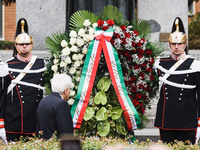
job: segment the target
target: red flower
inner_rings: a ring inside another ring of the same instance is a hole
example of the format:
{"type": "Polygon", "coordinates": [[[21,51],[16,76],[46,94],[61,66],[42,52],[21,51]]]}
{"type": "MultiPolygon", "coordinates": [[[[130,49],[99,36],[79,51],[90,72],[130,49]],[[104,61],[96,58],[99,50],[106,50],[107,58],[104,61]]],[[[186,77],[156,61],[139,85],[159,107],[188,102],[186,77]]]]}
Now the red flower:
{"type": "Polygon", "coordinates": [[[151,73],[149,77],[152,82],[154,79],[154,75],[152,74],[151,73]]]}
{"type": "Polygon", "coordinates": [[[135,64],[134,67],[137,71],[140,67],[138,64],[135,64]]]}
{"type": "Polygon", "coordinates": [[[140,47],[142,46],[142,43],[138,42],[140,43],[137,43],[137,46],[140,47]]]}
{"type": "Polygon", "coordinates": [[[135,98],[132,102],[134,106],[135,106],[139,105],[139,101],[136,99],[135,98]]]}
{"type": "Polygon", "coordinates": [[[146,67],[146,63],[145,62],[140,66],[145,67],[146,67]]]}
{"type": "Polygon", "coordinates": [[[134,30],[133,32],[135,33],[133,34],[137,36],[138,35],[138,31],[134,30]]]}
{"type": "Polygon", "coordinates": [[[143,56],[143,54],[139,53],[138,56],[140,58],[144,57],[143,56]]]}
{"type": "Polygon", "coordinates": [[[137,91],[137,87],[136,86],[132,86],[131,88],[131,92],[134,93],[137,91]]]}
{"type": "Polygon", "coordinates": [[[150,67],[145,69],[147,70],[146,71],[150,73],[152,70],[152,68],[150,67]]]}
{"type": "Polygon", "coordinates": [[[107,20],[107,22],[109,26],[113,26],[114,25],[114,21],[112,20],[107,20]]]}
{"type": "Polygon", "coordinates": [[[136,45],[136,43],[134,42],[132,42],[132,46],[135,47],[136,45]]]}
{"type": "Polygon", "coordinates": [[[143,81],[145,76],[145,75],[142,71],[140,74],[139,72],[139,76],[143,81]]]}
{"type": "Polygon", "coordinates": [[[142,54],[144,53],[144,50],[140,48],[138,51],[141,55],[142,54]]]}
{"type": "Polygon", "coordinates": [[[143,89],[145,87],[140,83],[138,88],[141,89],[143,89]]]}
{"type": "Polygon", "coordinates": [[[152,54],[152,50],[150,49],[146,50],[145,52],[148,56],[152,54]]]}
{"type": "Polygon", "coordinates": [[[118,38],[121,36],[117,33],[114,33],[114,35],[117,39],[118,38]]]}
{"type": "Polygon", "coordinates": [[[106,31],[106,30],[110,28],[108,26],[104,26],[103,25],[102,30],[106,31]]]}
{"type": "Polygon", "coordinates": [[[126,85],[131,85],[133,84],[129,81],[124,81],[126,85]]]}
{"type": "Polygon", "coordinates": [[[125,37],[128,38],[130,38],[130,34],[129,33],[125,33],[125,37]]]}
{"type": "Polygon", "coordinates": [[[103,20],[98,20],[98,22],[97,23],[99,27],[103,26],[104,22],[103,20]]]}
{"type": "Polygon", "coordinates": [[[123,30],[121,31],[126,31],[126,26],[122,25],[119,27],[123,30]]]}
{"type": "Polygon", "coordinates": [[[128,56],[127,57],[127,61],[129,61],[133,60],[132,56],[130,55],[128,56]]]}
{"type": "Polygon", "coordinates": [[[139,42],[143,44],[145,41],[145,39],[141,39],[139,42]]]}
{"type": "Polygon", "coordinates": [[[129,56],[129,52],[130,51],[126,50],[125,49],[124,54],[126,57],[129,56]]]}
{"type": "Polygon", "coordinates": [[[142,114],[146,113],[145,112],[145,109],[143,107],[143,103],[140,103],[140,109],[142,114]]]}
{"type": "Polygon", "coordinates": [[[142,97],[140,93],[136,93],[135,96],[135,98],[139,99],[143,98],[142,97]]]}
{"type": "Polygon", "coordinates": [[[130,79],[131,82],[133,82],[137,80],[137,78],[135,76],[131,76],[130,79]]]}

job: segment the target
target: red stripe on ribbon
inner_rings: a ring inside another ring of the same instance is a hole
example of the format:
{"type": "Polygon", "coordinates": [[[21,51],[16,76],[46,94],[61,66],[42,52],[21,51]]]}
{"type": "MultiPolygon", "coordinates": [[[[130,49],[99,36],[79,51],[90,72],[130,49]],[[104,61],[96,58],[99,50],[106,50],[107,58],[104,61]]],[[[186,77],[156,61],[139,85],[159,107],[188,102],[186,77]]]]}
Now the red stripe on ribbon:
{"type": "Polygon", "coordinates": [[[109,55],[107,47],[104,39],[102,37],[101,41],[102,41],[101,43],[103,47],[103,50],[107,65],[111,78],[112,82],[118,98],[123,111],[124,111],[124,115],[126,119],[128,129],[130,130],[132,129],[132,125],[129,114],[127,110],[125,105],[124,104],[121,96],[119,92],[117,84],[115,79],[114,72],[112,68],[112,66],[109,55]]]}
{"type": "Polygon", "coordinates": [[[83,105],[82,107],[78,118],[77,123],[75,128],[80,128],[81,126],[82,121],[87,107],[89,100],[92,90],[94,82],[95,79],[98,66],[101,54],[102,48],[101,44],[99,44],[97,49],[97,53],[95,59],[94,64],[91,75],[89,83],[87,92],[85,98],[84,103],[83,101],[83,105]]]}

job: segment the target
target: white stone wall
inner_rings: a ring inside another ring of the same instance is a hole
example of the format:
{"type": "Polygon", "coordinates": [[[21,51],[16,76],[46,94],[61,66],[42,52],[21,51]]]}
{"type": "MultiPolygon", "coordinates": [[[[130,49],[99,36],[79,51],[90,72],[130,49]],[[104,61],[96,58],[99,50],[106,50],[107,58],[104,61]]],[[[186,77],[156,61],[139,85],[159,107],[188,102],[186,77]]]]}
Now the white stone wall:
{"type": "MultiPolygon", "coordinates": [[[[188,36],[188,1],[186,0],[138,0],[138,18],[139,18],[147,20],[155,20],[160,26],[160,30],[161,31],[152,33],[151,38],[152,41],[158,41],[159,39],[159,34],[162,33],[167,33],[171,32],[173,22],[176,17],[180,17],[182,20],[187,34],[188,36]]],[[[169,50],[169,47],[167,41],[165,44],[167,50],[169,50]]]]}
{"type": "Polygon", "coordinates": [[[17,1],[16,2],[16,18],[17,22],[20,18],[24,18],[27,19],[29,27],[29,34],[33,36],[34,40],[34,45],[33,49],[45,49],[45,38],[53,33],[58,32],[63,32],[65,31],[66,21],[66,0],[19,0],[17,1]]]}

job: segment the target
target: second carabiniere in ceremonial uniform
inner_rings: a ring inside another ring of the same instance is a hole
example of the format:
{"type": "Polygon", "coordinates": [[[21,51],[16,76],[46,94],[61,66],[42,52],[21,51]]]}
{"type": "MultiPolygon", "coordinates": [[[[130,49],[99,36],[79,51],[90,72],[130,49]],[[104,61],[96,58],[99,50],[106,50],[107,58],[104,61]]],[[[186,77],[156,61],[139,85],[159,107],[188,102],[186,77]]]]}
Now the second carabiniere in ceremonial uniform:
{"type": "Polygon", "coordinates": [[[155,127],[158,127],[160,130],[160,137],[162,141],[167,142],[174,142],[174,140],[184,141],[188,140],[194,144],[195,142],[196,131],[198,124],[198,118],[200,118],[199,108],[200,96],[200,74],[199,70],[200,62],[193,58],[190,58],[186,53],[186,46],[187,40],[183,25],[183,24],[180,18],[176,18],[169,39],[169,43],[171,51],[170,57],[163,58],[156,60],[154,67],[155,67],[158,73],[159,77],[159,81],[160,97],[157,106],[157,112],[155,122],[155,127]]]}
{"type": "Polygon", "coordinates": [[[45,70],[44,61],[43,59],[39,59],[35,56],[33,56],[31,52],[33,44],[33,39],[28,33],[28,28],[27,23],[25,19],[20,19],[17,25],[16,38],[14,42],[16,49],[14,52],[14,57],[5,63],[0,66],[0,68],[5,68],[4,72],[7,72],[8,74],[1,75],[0,84],[0,130],[3,135],[3,131],[6,131],[6,138],[9,142],[10,140],[14,141],[15,139],[19,140],[20,136],[32,136],[32,134],[36,133],[36,110],[38,105],[40,101],[43,97],[43,89],[44,79],[43,74],[45,70]]]}

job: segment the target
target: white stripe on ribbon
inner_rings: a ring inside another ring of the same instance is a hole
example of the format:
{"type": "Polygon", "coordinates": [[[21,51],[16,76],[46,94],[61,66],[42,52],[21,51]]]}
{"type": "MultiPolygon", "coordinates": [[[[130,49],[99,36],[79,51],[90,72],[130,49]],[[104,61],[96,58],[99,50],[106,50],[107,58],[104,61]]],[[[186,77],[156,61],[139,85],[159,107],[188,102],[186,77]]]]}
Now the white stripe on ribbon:
{"type": "MultiPolygon", "coordinates": [[[[115,80],[117,84],[117,85],[120,95],[129,115],[132,126],[133,131],[135,129],[137,129],[137,127],[135,119],[133,112],[130,107],[128,103],[124,94],[123,89],[121,84],[119,75],[117,69],[117,65],[111,65],[114,73],[115,80]],[[116,72],[114,72],[115,69],[117,71],[117,75],[116,72]]],[[[106,43],[109,55],[111,62],[111,64],[114,63],[112,64],[116,64],[116,63],[112,47],[111,43],[106,41],[106,43]]]]}
{"type": "MultiPolygon", "coordinates": [[[[91,75],[92,71],[89,72],[88,70],[90,69],[92,70],[94,65],[95,64],[91,62],[95,62],[90,58],[87,71],[86,76],[85,78],[83,87],[80,99],[76,108],[73,119],[73,125],[75,129],[80,113],[85,99],[85,98],[88,88],[91,75]]],[[[99,43],[99,41],[95,40],[93,48],[91,55],[91,57],[95,58],[94,59],[95,61],[96,56],[99,43]]]]}

